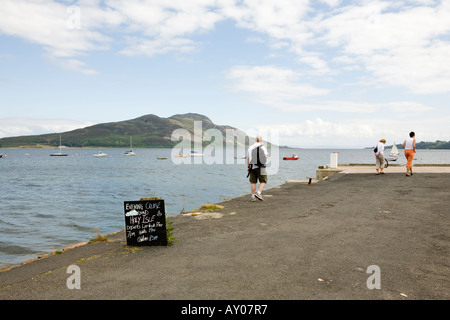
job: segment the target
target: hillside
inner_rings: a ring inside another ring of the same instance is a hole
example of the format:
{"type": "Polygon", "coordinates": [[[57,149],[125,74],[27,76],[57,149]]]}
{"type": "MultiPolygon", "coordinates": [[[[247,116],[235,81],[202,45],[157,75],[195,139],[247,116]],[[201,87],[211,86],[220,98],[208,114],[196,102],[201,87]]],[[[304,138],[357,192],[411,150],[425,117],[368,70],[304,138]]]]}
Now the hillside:
{"type": "Polygon", "coordinates": [[[450,149],[450,141],[442,141],[438,140],[434,142],[426,142],[420,141],[422,142],[416,142],[416,149],[450,149]]]}
{"type": "MultiPolygon", "coordinates": [[[[130,137],[132,137],[133,147],[139,148],[160,147],[172,147],[176,145],[181,141],[171,141],[172,132],[177,129],[185,129],[190,132],[193,138],[194,128],[194,121],[201,121],[203,131],[210,129],[216,129],[220,131],[225,139],[226,129],[235,129],[237,135],[246,137],[241,130],[228,126],[216,125],[209,118],[203,115],[191,113],[185,114],[178,114],[165,119],[152,114],[146,115],[133,119],[124,121],[99,124],[71,131],[61,133],[62,144],[68,147],[76,148],[89,147],[129,148],[130,144],[130,137]]],[[[25,147],[34,148],[57,147],[59,144],[59,133],[50,133],[46,134],[29,136],[9,137],[0,139],[0,147],[6,148],[25,147]]],[[[210,144],[210,142],[204,142],[204,146],[210,144]]]]}
{"type": "MultiPolygon", "coordinates": [[[[417,142],[416,140],[416,149],[450,149],[450,141],[442,141],[438,140],[434,142],[427,142],[423,141],[417,142]]],[[[396,145],[399,150],[403,148],[402,144],[396,144],[396,145]]],[[[386,144],[385,149],[391,149],[393,145],[387,145],[386,144]]],[[[372,149],[375,147],[366,147],[366,149],[372,149]]]]}

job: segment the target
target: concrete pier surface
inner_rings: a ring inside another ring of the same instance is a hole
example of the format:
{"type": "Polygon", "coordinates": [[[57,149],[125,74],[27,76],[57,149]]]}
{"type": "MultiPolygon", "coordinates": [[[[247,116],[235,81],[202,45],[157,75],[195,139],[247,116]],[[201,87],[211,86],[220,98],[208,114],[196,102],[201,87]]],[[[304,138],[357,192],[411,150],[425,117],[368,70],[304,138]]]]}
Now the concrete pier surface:
{"type": "MultiPolygon", "coordinates": [[[[450,165],[416,165],[412,168],[414,173],[450,173],[450,165]]],[[[342,172],[347,173],[375,173],[376,171],[375,165],[369,165],[371,164],[365,166],[348,164],[338,165],[338,169],[342,170],[342,172]]],[[[382,170],[386,173],[405,173],[406,175],[406,170],[405,166],[401,166],[391,162],[390,163],[389,167],[382,170]]]]}
{"type": "Polygon", "coordinates": [[[389,166],[384,175],[376,176],[374,168],[360,168],[354,167],[335,174],[323,181],[312,183],[288,183],[263,191],[264,201],[250,202],[250,194],[222,202],[223,209],[196,215],[171,217],[177,242],[168,247],[127,247],[123,231],[108,236],[108,241],[85,245],[4,271],[0,273],[0,299],[58,299],[195,300],[199,299],[226,300],[301,300],[324,299],[446,300],[450,298],[450,267],[449,263],[450,237],[450,173],[439,166],[429,171],[416,167],[412,177],[406,177],[402,167],[399,173],[389,166]],[[79,267],[80,289],[69,289],[67,284],[72,272],[67,268],[74,265],[79,267]]]}
{"type": "MultiPolygon", "coordinates": [[[[341,164],[336,167],[331,169],[329,165],[320,166],[316,172],[316,180],[321,180],[336,173],[341,172],[348,174],[353,173],[376,173],[376,168],[375,164],[341,164]]],[[[450,173],[450,165],[446,164],[423,164],[425,165],[420,164],[413,166],[413,171],[419,173],[450,173]]],[[[382,170],[386,173],[406,173],[406,167],[391,161],[389,167],[382,170]]]]}

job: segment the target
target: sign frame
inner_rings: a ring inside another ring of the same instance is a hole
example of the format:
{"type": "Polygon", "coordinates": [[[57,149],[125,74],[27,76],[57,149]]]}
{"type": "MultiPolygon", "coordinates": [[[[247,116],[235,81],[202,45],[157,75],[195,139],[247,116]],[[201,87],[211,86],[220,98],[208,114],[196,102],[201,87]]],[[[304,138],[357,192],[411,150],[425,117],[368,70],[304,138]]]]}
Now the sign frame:
{"type": "Polygon", "coordinates": [[[124,201],[125,234],[127,242],[127,245],[136,246],[167,246],[167,239],[166,220],[164,199],[154,199],[150,200],[142,199],[138,201],[124,201]]]}

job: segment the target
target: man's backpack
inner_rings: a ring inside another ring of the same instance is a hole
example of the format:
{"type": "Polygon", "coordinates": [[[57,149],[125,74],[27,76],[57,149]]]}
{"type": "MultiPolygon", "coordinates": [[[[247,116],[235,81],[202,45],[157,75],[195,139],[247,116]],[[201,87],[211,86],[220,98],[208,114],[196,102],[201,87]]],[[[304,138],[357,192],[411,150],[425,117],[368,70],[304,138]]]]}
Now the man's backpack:
{"type": "Polygon", "coordinates": [[[256,165],[261,168],[265,168],[267,159],[263,149],[259,146],[258,147],[252,150],[252,157],[251,164],[256,165]]]}

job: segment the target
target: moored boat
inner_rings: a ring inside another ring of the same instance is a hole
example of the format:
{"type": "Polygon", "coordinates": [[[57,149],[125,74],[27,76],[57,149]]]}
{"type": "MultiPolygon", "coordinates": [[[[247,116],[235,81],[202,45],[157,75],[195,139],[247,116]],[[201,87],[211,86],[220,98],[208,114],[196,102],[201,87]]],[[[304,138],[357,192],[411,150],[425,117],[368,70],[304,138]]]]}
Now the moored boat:
{"type": "Polygon", "coordinates": [[[283,160],[298,160],[299,158],[297,155],[293,154],[292,157],[283,157],[283,160]]]}
{"type": "Polygon", "coordinates": [[[136,156],[136,153],[133,151],[132,146],[132,138],[130,135],[130,150],[124,152],[124,156],[136,156]]]}
{"type": "Polygon", "coordinates": [[[195,151],[191,151],[191,152],[190,156],[193,157],[201,157],[204,155],[201,153],[199,153],[195,151]]]}
{"type": "Polygon", "coordinates": [[[96,154],[94,154],[94,157],[106,157],[107,155],[107,154],[101,151],[100,151],[96,154]]]}
{"type": "MultiPolygon", "coordinates": [[[[391,158],[395,158],[397,157],[398,159],[399,153],[398,149],[395,143],[394,141],[394,145],[393,143],[389,156],[393,157],[391,158]]],[[[393,161],[397,160],[396,158],[395,160],[391,160],[393,161]]]]}
{"type": "Polygon", "coordinates": [[[60,143],[58,149],[59,147],[59,152],[57,153],[53,153],[49,155],[52,156],[68,156],[68,154],[64,153],[62,153],[62,148],[67,148],[64,146],[62,146],[61,141],[61,133],[60,136],[60,143]]]}

